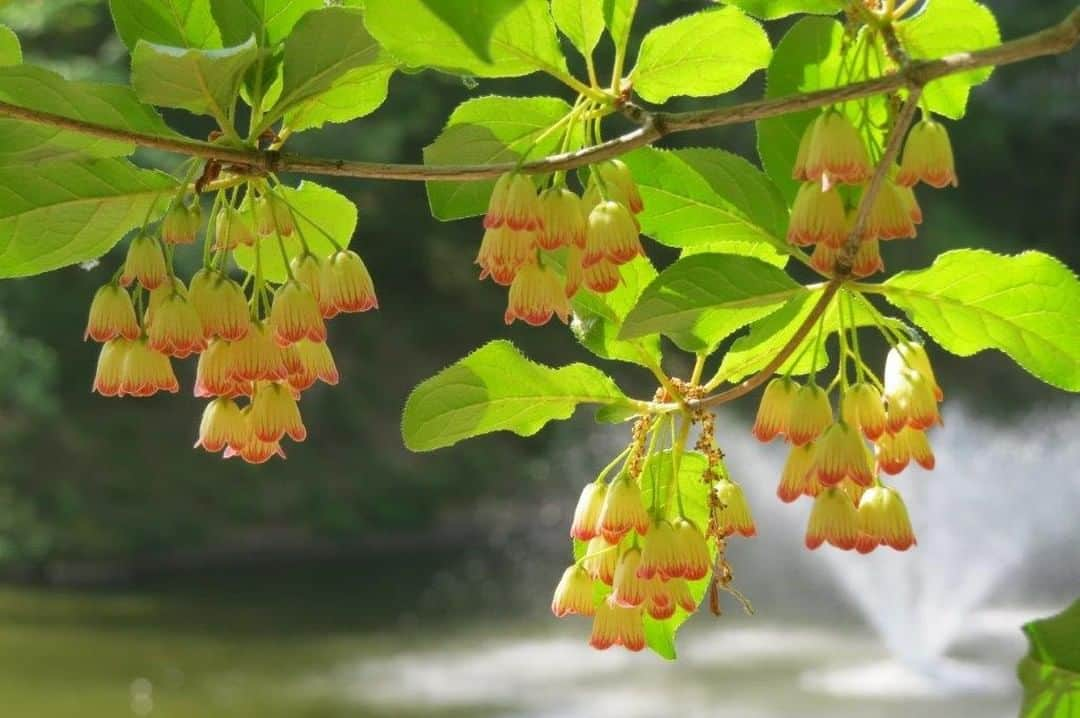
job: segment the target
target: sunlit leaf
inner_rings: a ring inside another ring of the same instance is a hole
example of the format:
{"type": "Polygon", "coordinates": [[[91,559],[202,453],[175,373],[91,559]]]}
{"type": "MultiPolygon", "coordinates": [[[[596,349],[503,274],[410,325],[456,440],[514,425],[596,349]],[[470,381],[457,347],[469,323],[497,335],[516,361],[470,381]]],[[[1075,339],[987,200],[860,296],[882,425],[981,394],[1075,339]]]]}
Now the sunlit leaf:
{"type": "MultiPolygon", "coordinates": [[[[221,35],[211,13],[210,0],[109,0],[109,5],[118,34],[129,49],[133,51],[139,40],[174,47],[211,49],[221,47],[221,35]]],[[[230,0],[237,3],[242,0],[230,0]]],[[[235,44],[245,40],[246,36],[235,44]]]]}
{"type": "Polygon", "coordinates": [[[768,20],[776,19],[797,13],[818,14],[836,14],[844,8],[843,0],[716,0],[724,4],[735,6],[756,17],[768,20]]]}
{"type": "Polygon", "coordinates": [[[557,26],[583,55],[591,55],[605,29],[603,6],[604,0],[552,0],[551,9],[557,26]]]}
{"type": "Polygon", "coordinates": [[[1023,627],[1031,647],[1026,657],[1020,662],[1018,673],[1024,689],[1024,697],[1021,713],[1022,718],[1071,718],[1080,712],[1080,643],[1076,640],[1080,633],[1080,600],[1057,615],[1028,623],[1023,627]]]}
{"type": "Polygon", "coordinates": [[[11,29],[4,25],[0,25],[0,67],[20,64],[22,61],[22,54],[21,45],[17,36],[11,29]]]}

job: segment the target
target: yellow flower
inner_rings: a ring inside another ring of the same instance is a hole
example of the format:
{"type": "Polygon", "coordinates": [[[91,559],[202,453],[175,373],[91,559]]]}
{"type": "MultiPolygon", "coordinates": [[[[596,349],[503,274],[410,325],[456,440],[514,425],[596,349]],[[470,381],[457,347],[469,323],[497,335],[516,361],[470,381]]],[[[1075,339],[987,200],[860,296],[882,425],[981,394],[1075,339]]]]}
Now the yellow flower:
{"type": "Polygon", "coordinates": [[[599,516],[607,491],[607,485],[594,482],[586,485],[582,491],[575,509],[570,531],[570,537],[582,541],[590,541],[599,534],[599,516]]]}
{"type": "Polygon", "coordinates": [[[873,170],[866,147],[857,130],[848,118],[839,111],[826,110],[818,122],[811,125],[812,136],[806,153],[805,174],[807,180],[820,183],[825,190],[837,183],[860,184],[870,179],[873,170]]]}
{"type": "Polygon", "coordinates": [[[624,608],[605,600],[597,606],[589,645],[599,650],[604,650],[613,646],[622,646],[634,652],[642,650],[645,646],[645,640],[642,608],[624,608]]]}
{"type": "Polygon", "coordinates": [[[342,250],[333,255],[328,264],[329,272],[324,274],[325,280],[323,302],[324,316],[326,316],[326,301],[330,301],[336,311],[350,313],[363,312],[378,308],[378,303],[371,277],[360,256],[351,250],[342,250]]]}
{"type": "Polygon", "coordinates": [[[868,553],[879,545],[886,545],[898,551],[904,551],[912,547],[916,542],[906,507],[899,493],[888,487],[876,486],[866,490],[859,502],[858,509],[859,527],[860,531],[855,547],[861,553],[868,553]]]}
{"type": "Polygon", "coordinates": [[[787,238],[793,244],[801,246],[824,243],[834,248],[842,247],[847,235],[847,218],[843,203],[838,191],[834,189],[823,190],[819,182],[809,182],[801,186],[793,203],[787,238]]]}
{"type": "Polygon", "coordinates": [[[658,576],[663,579],[683,576],[686,571],[685,561],[687,557],[681,551],[680,541],[672,524],[665,520],[658,520],[650,523],[645,536],[640,566],[637,570],[637,575],[644,580],[658,576]]]}
{"type": "Polygon", "coordinates": [[[700,580],[708,574],[711,566],[711,559],[708,545],[705,537],[701,530],[687,519],[677,519],[674,524],[677,550],[681,559],[682,577],[689,580],[700,580]]]}
{"type": "Polygon", "coordinates": [[[283,346],[295,343],[304,338],[318,343],[325,341],[327,333],[325,324],[316,299],[312,291],[295,280],[290,280],[284,284],[275,292],[270,315],[270,326],[273,330],[278,343],[283,346]]]}
{"type": "Polygon", "coordinates": [[[586,241],[587,221],[581,199],[573,192],[565,187],[546,189],[539,198],[543,223],[536,236],[536,243],[543,249],[553,251],[562,247],[576,246],[583,249],[586,241]]]}
{"type": "Polygon", "coordinates": [[[199,434],[195,447],[203,449],[211,453],[219,453],[229,446],[242,446],[247,440],[248,429],[245,425],[245,417],[236,403],[231,398],[216,398],[206,406],[200,423],[199,434]]]}
{"type": "Polygon", "coordinates": [[[202,323],[196,310],[186,298],[178,292],[170,291],[168,297],[156,308],[148,328],[149,345],[153,350],[181,359],[203,350],[207,347],[202,323]]]}
{"type": "Polygon", "coordinates": [[[551,268],[534,263],[527,263],[520,268],[510,288],[507,307],[504,317],[506,324],[512,324],[516,319],[520,319],[533,326],[543,326],[556,314],[564,324],[569,321],[570,307],[562,282],[551,268]]]}
{"type": "Polygon", "coordinates": [[[134,342],[124,338],[120,337],[108,341],[102,346],[98,360],[92,390],[105,397],[113,397],[121,395],[124,365],[126,356],[134,342]]]}
{"type": "Polygon", "coordinates": [[[141,331],[136,316],[130,294],[125,290],[116,284],[108,284],[99,288],[95,294],[91,304],[84,339],[89,339],[101,343],[120,337],[132,340],[137,339],[141,331]]]}
{"type": "Polygon", "coordinates": [[[897,180],[900,184],[910,187],[921,181],[938,189],[951,185],[954,187],[958,185],[951,142],[946,127],[928,116],[914,126],[908,136],[904,150],[903,158],[897,180]]]}
{"type": "Polygon", "coordinates": [[[612,592],[609,599],[613,604],[624,607],[636,607],[644,603],[647,597],[647,579],[652,576],[642,577],[640,568],[643,560],[643,551],[637,548],[630,548],[623,552],[616,565],[612,586],[612,592]]]}
{"type": "Polygon", "coordinates": [[[326,342],[314,342],[304,339],[289,347],[296,352],[296,366],[290,369],[288,381],[296,391],[307,391],[317,380],[329,385],[336,385],[340,378],[333,356],[326,342]]]}
{"type": "Polygon", "coordinates": [[[886,415],[882,395],[873,385],[866,382],[860,382],[853,385],[849,390],[845,392],[841,400],[841,416],[846,423],[860,430],[867,439],[875,442],[886,430],[886,415]]]}
{"type": "Polygon", "coordinates": [[[840,549],[849,550],[855,547],[859,529],[859,520],[857,511],[851,497],[840,488],[832,487],[823,490],[816,498],[810,516],[805,541],[807,548],[814,550],[826,542],[840,549]]]}
{"type": "Polygon", "coordinates": [[[120,394],[138,397],[148,397],[160,391],[175,393],[179,390],[179,385],[174,373],[168,356],[152,349],[145,337],[130,343],[124,357],[120,394]]]}
{"type": "Polygon", "coordinates": [[[792,404],[798,387],[789,377],[779,377],[770,381],[762,395],[752,432],[759,441],[766,442],[770,441],[778,435],[787,434],[791,413],[792,404]]]}
{"type": "Polygon", "coordinates": [[[300,442],[305,441],[307,434],[292,388],[285,384],[274,382],[259,382],[251,402],[249,418],[252,432],[257,439],[263,442],[273,443],[278,442],[287,434],[295,441],[300,442]]]}
{"type": "Polygon", "coordinates": [[[583,265],[587,268],[605,259],[617,266],[626,263],[641,255],[645,254],[640,242],[638,226],[628,209],[618,202],[607,200],[597,205],[588,215],[588,228],[583,260],[583,265]]]}
{"type": "Polygon", "coordinates": [[[152,290],[164,283],[168,277],[168,270],[165,259],[158,241],[147,235],[138,235],[130,243],[120,281],[123,286],[128,286],[137,280],[145,289],[152,290]]]}
{"type": "Polygon", "coordinates": [[[816,447],[815,443],[808,443],[802,446],[793,446],[790,452],[781,475],[781,481],[777,490],[777,496],[786,503],[792,502],[804,495],[815,496],[820,492],[821,488],[812,472],[816,447]]]}
{"type": "Polygon", "coordinates": [[[832,409],[825,391],[815,383],[812,382],[801,387],[796,391],[791,407],[788,436],[789,441],[798,447],[818,438],[831,423],[833,418],[832,409]]]}
{"type": "Polygon", "coordinates": [[[748,538],[756,535],[756,527],[752,517],[748,503],[740,485],[728,480],[720,480],[714,489],[722,507],[717,514],[718,529],[726,536],[730,536],[737,532],[741,535],[748,538]]]}
{"type": "Polygon", "coordinates": [[[555,616],[561,618],[571,614],[590,616],[595,615],[596,609],[594,600],[593,581],[585,570],[577,565],[572,565],[566,569],[555,590],[551,606],[551,610],[555,616]]]}
{"type": "Polygon", "coordinates": [[[650,519],[642,503],[640,490],[633,480],[625,475],[610,483],[601,510],[599,519],[602,536],[611,544],[616,544],[628,532],[632,530],[643,536],[649,531],[650,519]]]}
{"type": "Polygon", "coordinates": [[[640,214],[644,208],[644,203],[630,169],[622,160],[614,159],[596,165],[595,169],[607,190],[611,193],[612,199],[623,205],[634,214],[640,214]]]}

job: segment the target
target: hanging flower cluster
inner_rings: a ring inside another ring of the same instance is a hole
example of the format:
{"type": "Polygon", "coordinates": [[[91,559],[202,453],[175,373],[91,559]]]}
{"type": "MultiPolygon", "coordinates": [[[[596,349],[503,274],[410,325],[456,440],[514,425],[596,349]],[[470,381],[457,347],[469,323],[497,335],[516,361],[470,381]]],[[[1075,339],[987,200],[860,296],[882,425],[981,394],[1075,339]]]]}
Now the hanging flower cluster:
{"type": "Polygon", "coordinates": [[[196,447],[259,464],[277,455],[285,457],[280,442],[287,436],[298,443],[308,436],[297,404],[301,393],[319,381],[335,385],[340,377],[328,345],[325,320],[344,312],[363,312],[378,307],[372,280],[359,255],[341,247],[326,257],[312,253],[285,198],[265,185],[248,182],[246,197],[219,191],[204,241],[204,263],[187,284],[174,272],[175,247],[195,243],[201,226],[200,205],[183,194],[175,197],[155,234],[145,229],[131,241],[124,265],[111,282],[97,290],[90,309],[86,338],[103,344],[92,389],[106,397],[147,397],[162,391],[176,393],[180,388],[170,360],[198,355],[194,394],[211,400],[202,416],[196,447]],[[275,287],[262,276],[263,252],[280,250],[287,267],[287,280],[275,287]],[[232,252],[243,245],[255,249],[255,270],[238,283],[230,276],[232,252]],[[303,251],[288,262],[283,238],[298,235],[303,251]]]}
{"type": "Polygon", "coordinates": [[[533,179],[516,171],[501,176],[495,184],[484,221],[485,232],[476,262],[481,268],[481,279],[490,277],[495,283],[510,287],[505,319],[508,325],[519,319],[536,327],[547,323],[555,315],[566,324],[571,311],[569,301],[583,285],[593,292],[606,293],[615,289],[620,283],[619,267],[643,253],[636,216],[645,208],[629,168],[618,159],[593,166],[582,197],[569,189],[560,175],[553,176],[553,185],[538,194],[533,179]]]}

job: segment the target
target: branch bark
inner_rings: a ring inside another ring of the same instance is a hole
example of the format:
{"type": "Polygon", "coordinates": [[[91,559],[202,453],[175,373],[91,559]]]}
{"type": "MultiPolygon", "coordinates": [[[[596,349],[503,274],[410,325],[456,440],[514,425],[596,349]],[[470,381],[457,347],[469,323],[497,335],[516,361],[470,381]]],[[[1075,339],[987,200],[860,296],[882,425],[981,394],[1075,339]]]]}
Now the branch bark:
{"type": "MultiPolygon", "coordinates": [[[[935,60],[914,62],[902,72],[833,89],[740,104],[720,109],[685,113],[639,112],[641,127],[605,143],[578,151],[554,155],[522,166],[523,171],[536,174],[573,169],[621,155],[675,133],[750,122],[892,91],[905,86],[922,86],[935,79],[974,69],[1015,63],[1038,57],[1069,52],[1080,40],[1080,9],[1076,9],[1059,24],[1028,36],[985,50],[954,55],[935,60]]],[[[514,169],[515,164],[425,166],[311,158],[275,152],[234,148],[194,140],[125,131],[0,101],[0,115],[160,150],[239,165],[266,172],[292,172],[318,175],[413,181],[464,181],[488,179],[514,169]]]]}

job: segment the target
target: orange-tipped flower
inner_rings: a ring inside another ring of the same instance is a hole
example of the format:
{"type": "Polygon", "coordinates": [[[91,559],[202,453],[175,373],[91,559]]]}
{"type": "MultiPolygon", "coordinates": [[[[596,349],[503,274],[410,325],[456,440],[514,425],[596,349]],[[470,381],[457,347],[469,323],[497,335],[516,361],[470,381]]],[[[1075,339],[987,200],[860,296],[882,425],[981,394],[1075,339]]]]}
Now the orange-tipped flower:
{"type": "Polygon", "coordinates": [[[899,493],[891,488],[883,486],[875,486],[864,491],[858,505],[859,533],[855,547],[861,553],[868,553],[879,545],[886,545],[898,551],[904,551],[915,545],[916,541],[906,507],[899,493]]]}
{"type": "Polygon", "coordinates": [[[633,480],[624,475],[610,484],[602,506],[599,519],[601,534],[608,543],[615,544],[628,532],[632,530],[643,536],[649,531],[650,519],[643,505],[639,488],[633,480]]]}
{"type": "Polygon", "coordinates": [[[836,263],[840,255],[840,251],[824,243],[816,245],[810,259],[812,267],[821,273],[830,277],[836,268],[836,263]]]}
{"type": "Polygon", "coordinates": [[[584,267],[583,274],[586,287],[591,291],[603,294],[610,292],[617,288],[621,281],[621,277],[618,266],[607,260],[603,259],[597,263],[584,267]]]}
{"type": "Polygon", "coordinates": [[[327,276],[324,270],[325,262],[316,255],[309,253],[305,253],[295,257],[289,262],[293,275],[300,284],[311,291],[317,302],[319,302],[324,288],[323,284],[327,276]]]}
{"type": "Polygon", "coordinates": [[[708,574],[712,562],[706,538],[700,529],[687,519],[678,519],[674,524],[677,548],[683,570],[682,577],[689,580],[700,580],[708,574]]]}
{"type": "Polygon", "coordinates": [[[152,396],[159,391],[178,392],[179,386],[168,356],[151,348],[146,339],[142,338],[131,343],[125,354],[122,372],[120,395],[143,397],[152,396]]]}
{"type": "Polygon", "coordinates": [[[841,416],[846,423],[860,430],[867,439],[875,442],[886,430],[886,415],[882,395],[873,385],[866,382],[860,382],[853,385],[849,390],[845,392],[841,400],[841,416]]]}
{"type": "Polygon", "coordinates": [[[876,445],[877,462],[880,469],[887,474],[894,475],[903,471],[913,459],[926,470],[932,470],[937,462],[925,432],[906,427],[894,434],[885,434],[880,437],[876,445]]]}
{"type": "Polygon", "coordinates": [[[168,276],[168,269],[160,246],[157,240],[147,235],[139,235],[132,240],[129,246],[120,282],[124,286],[128,286],[136,280],[146,289],[153,290],[165,282],[168,276]]]}
{"type": "Polygon", "coordinates": [[[314,342],[323,342],[326,338],[326,327],[316,299],[311,290],[292,279],[283,285],[275,292],[269,321],[277,342],[283,346],[295,343],[303,339],[308,339],[314,342]]]}
{"type": "Polygon", "coordinates": [[[272,236],[277,234],[283,237],[290,237],[295,230],[294,218],[290,209],[281,198],[272,193],[258,197],[255,203],[256,229],[261,236],[272,236]]]}
{"type": "Polygon", "coordinates": [[[810,182],[801,186],[793,204],[787,237],[790,243],[801,246],[824,243],[834,248],[842,247],[847,235],[847,219],[842,199],[835,189],[823,190],[819,182],[810,182]]]}
{"type": "Polygon", "coordinates": [[[539,199],[543,221],[541,229],[537,232],[536,242],[543,249],[553,251],[561,247],[576,246],[583,249],[586,241],[587,221],[581,199],[573,192],[565,187],[547,189],[541,194],[539,199]]]}
{"type": "Polygon", "coordinates": [[[880,253],[880,245],[878,239],[872,237],[861,240],[852,265],[852,274],[859,278],[865,278],[884,270],[885,266],[880,253]]]}
{"type": "Polygon", "coordinates": [[[854,548],[859,533],[859,516],[851,497],[840,488],[833,487],[823,490],[816,498],[810,516],[804,544],[813,551],[826,542],[840,549],[847,550],[854,548]]]}
{"type": "Polygon", "coordinates": [[[125,290],[116,284],[107,284],[98,289],[92,301],[84,338],[101,343],[120,337],[132,340],[137,339],[141,331],[136,316],[130,294],[125,290]]]}
{"type": "Polygon", "coordinates": [[[148,327],[153,323],[155,315],[162,305],[171,300],[174,295],[187,299],[189,295],[187,289],[181,279],[173,276],[170,280],[149,292],[143,319],[143,324],[148,327]]]}
{"type": "Polygon", "coordinates": [[[213,397],[217,396],[230,397],[236,396],[242,393],[247,393],[233,377],[233,370],[231,354],[232,346],[229,342],[218,339],[210,341],[205,351],[200,354],[197,366],[194,393],[196,397],[213,397]]]}
{"type": "Polygon", "coordinates": [[[273,382],[266,382],[258,385],[251,403],[249,419],[252,432],[257,439],[264,442],[279,442],[286,434],[295,441],[300,442],[305,441],[307,434],[292,388],[285,384],[273,382]]]}
{"type": "Polygon", "coordinates": [[[728,480],[723,480],[717,483],[715,490],[717,496],[722,507],[717,514],[717,521],[718,529],[726,536],[730,536],[736,533],[748,538],[756,535],[756,527],[752,517],[748,503],[740,485],[728,480]]]}
{"type": "Polygon", "coordinates": [[[618,159],[614,159],[597,165],[595,169],[613,199],[626,207],[634,214],[640,214],[645,207],[643,201],[630,169],[624,162],[618,159]]]}
{"type": "Polygon", "coordinates": [[[571,537],[581,541],[589,541],[599,535],[599,516],[607,491],[607,485],[593,482],[584,487],[577,503],[573,516],[570,532],[571,537]]]}
{"type": "Polygon", "coordinates": [[[579,290],[585,279],[582,264],[583,250],[573,244],[567,251],[566,255],[565,276],[565,294],[568,299],[573,298],[579,290]]]}
{"type": "Polygon", "coordinates": [[[867,237],[874,237],[884,240],[911,238],[916,236],[917,232],[912,216],[912,209],[904,192],[891,181],[885,181],[876,196],[867,221],[866,231],[867,237]]]}
{"type": "Polygon", "coordinates": [[[483,225],[487,229],[495,229],[505,226],[505,205],[510,185],[513,177],[512,173],[507,173],[500,176],[493,187],[483,225]]]}
{"type": "Polygon", "coordinates": [[[589,644],[595,649],[604,650],[613,646],[622,646],[634,652],[642,650],[645,646],[645,640],[642,608],[624,608],[605,600],[597,607],[589,644]]]}
{"type": "Polygon", "coordinates": [[[826,111],[817,123],[813,125],[813,136],[807,151],[805,174],[808,180],[821,183],[825,190],[837,183],[858,184],[865,182],[871,177],[873,169],[866,148],[857,130],[848,118],[838,111],[826,111]]]}
{"type": "Polygon", "coordinates": [[[768,442],[780,434],[787,434],[793,401],[799,386],[788,377],[779,377],[770,381],[762,395],[752,432],[759,441],[768,442]]]}
{"type": "Polygon", "coordinates": [[[683,576],[686,570],[685,557],[680,551],[681,547],[676,531],[672,524],[665,520],[652,521],[646,534],[640,567],[636,570],[641,579],[650,579],[657,575],[663,579],[683,576]]]}
{"type": "Polygon", "coordinates": [[[598,580],[607,585],[612,585],[618,557],[618,550],[616,545],[608,543],[602,536],[598,536],[589,541],[582,562],[582,566],[594,580],[598,580]]]}
{"type": "Polygon", "coordinates": [[[791,412],[787,437],[795,446],[801,446],[818,438],[832,422],[833,418],[832,409],[825,391],[815,383],[811,382],[798,389],[791,404],[791,412]]]}
{"type": "Polygon", "coordinates": [[[273,338],[271,331],[262,321],[252,324],[247,334],[240,340],[233,343],[228,355],[233,380],[238,382],[267,381],[285,381],[288,377],[288,371],[283,360],[283,355],[273,338]]]}
{"type": "Polygon", "coordinates": [[[339,372],[329,347],[325,342],[313,342],[306,339],[298,342],[290,348],[296,352],[297,364],[290,369],[288,381],[296,391],[307,391],[317,380],[329,385],[337,385],[340,379],[339,372]]]}
{"type": "Polygon", "coordinates": [[[905,425],[916,429],[925,430],[941,421],[934,389],[933,376],[928,377],[913,364],[908,362],[900,350],[893,348],[887,356],[884,377],[884,396],[887,403],[887,428],[892,433],[898,433],[905,425]]]}
{"type": "Polygon", "coordinates": [[[249,332],[251,324],[247,301],[240,285],[218,272],[204,269],[197,272],[191,281],[189,300],[199,317],[205,337],[218,337],[231,341],[237,341],[244,338],[249,332]]]}
{"type": "Polygon", "coordinates": [[[492,193],[484,223],[485,229],[496,229],[504,226],[514,231],[523,231],[534,232],[542,226],[541,210],[535,186],[529,177],[516,173],[506,173],[499,178],[492,193]]]}
{"type": "Polygon", "coordinates": [[[588,217],[587,239],[582,264],[587,268],[605,259],[616,265],[624,264],[644,253],[639,236],[639,231],[633,217],[625,206],[614,201],[608,200],[602,202],[591,211],[588,217]]]}
{"type": "Polygon", "coordinates": [[[520,266],[534,254],[534,235],[523,232],[515,232],[504,226],[486,230],[475,262],[481,267],[481,280],[490,276],[494,282],[502,286],[510,286],[520,266]]]}
{"type": "Polygon", "coordinates": [[[215,238],[214,249],[218,251],[232,250],[242,245],[249,246],[254,244],[256,238],[254,233],[242,214],[231,206],[225,206],[218,212],[215,223],[215,238]]]}
{"type": "Polygon", "coordinates": [[[636,607],[644,603],[647,597],[647,579],[652,576],[642,578],[640,569],[643,559],[643,551],[635,547],[625,550],[617,561],[612,586],[612,592],[609,600],[614,604],[625,607],[636,607]]]}
{"type": "Polygon", "coordinates": [[[909,134],[905,145],[903,159],[897,178],[898,183],[910,187],[921,181],[940,190],[948,185],[957,186],[958,182],[955,170],[953,151],[947,130],[944,125],[927,117],[915,125],[909,134]]]}
{"type": "Polygon", "coordinates": [[[248,431],[243,413],[237,404],[230,398],[216,398],[205,407],[200,424],[198,439],[194,448],[201,448],[211,453],[221,452],[228,446],[241,446],[247,441],[248,431]]]}
{"type": "Polygon", "coordinates": [[[543,326],[556,314],[564,324],[569,321],[570,307],[562,282],[557,274],[548,267],[533,263],[527,263],[520,268],[510,288],[507,307],[504,317],[506,324],[512,324],[515,320],[520,319],[533,326],[543,326]]]}
{"type": "Polygon", "coordinates": [[[818,114],[812,122],[808,125],[801,138],[797,150],[796,160],[793,166],[792,179],[803,182],[811,180],[807,172],[807,162],[817,129],[823,120],[824,114],[818,114]]]}
{"type": "Polygon", "coordinates": [[[943,392],[936,380],[925,346],[921,343],[910,341],[902,341],[896,345],[895,351],[906,367],[918,373],[925,378],[930,385],[935,397],[938,402],[943,401],[943,392]]]}
{"type": "Polygon", "coordinates": [[[668,588],[669,582],[661,580],[658,576],[646,582],[646,598],[644,606],[646,613],[655,620],[665,620],[672,617],[675,613],[677,606],[671,593],[668,588]]]}
{"type": "Polygon", "coordinates": [[[276,456],[285,459],[286,455],[279,443],[264,442],[251,435],[242,446],[236,447],[230,445],[225,451],[223,455],[225,459],[236,457],[240,458],[247,463],[257,465],[265,463],[276,456]]]}
{"type": "Polygon", "coordinates": [[[672,579],[666,583],[667,592],[674,603],[689,613],[694,613],[697,609],[698,605],[698,601],[694,599],[687,581],[682,579],[672,579]]]}
{"type": "Polygon", "coordinates": [[[808,443],[802,446],[793,446],[786,461],[777,491],[777,496],[786,503],[791,503],[804,495],[815,496],[822,490],[812,471],[816,446],[812,443],[808,443]]]}
{"type": "Polygon", "coordinates": [[[872,481],[872,467],[868,459],[865,445],[856,428],[842,421],[831,425],[817,443],[812,471],[820,484],[827,487],[836,485],[847,478],[860,485],[869,486],[872,481]]]}
{"type": "Polygon", "coordinates": [[[593,580],[584,569],[577,565],[572,565],[565,570],[555,590],[551,606],[551,610],[556,617],[561,618],[571,614],[587,616],[593,616],[596,611],[594,600],[593,580]]]}
{"type": "Polygon", "coordinates": [[[325,316],[326,301],[331,301],[337,312],[354,313],[367,311],[378,308],[378,303],[371,277],[360,256],[351,250],[342,250],[333,255],[328,264],[329,272],[324,274],[326,281],[323,294],[320,298],[322,302],[325,316]]]}
{"type": "Polygon", "coordinates": [[[162,223],[162,240],[168,245],[183,245],[190,244],[195,241],[199,226],[198,204],[194,204],[190,210],[182,201],[177,201],[168,211],[162,223]]]}
{"type": "Polygon", "coordinates": [[[92,390],[105,397],[114,397],[120,395],[122,384],[124,367],[126,356],[134,342],[130,340],[120,337],[108,341],[103,345],[99,354],[92,390]]]}
{"type": "Polygon", "coordinates": [[[200,317],[190,302],[180,293],[172,292],[156,309],[148,328],[148,338],[150,347],[156,351],[171,356],[182,359],[194,353],[203,351],[207,346],[200,317]]]}

